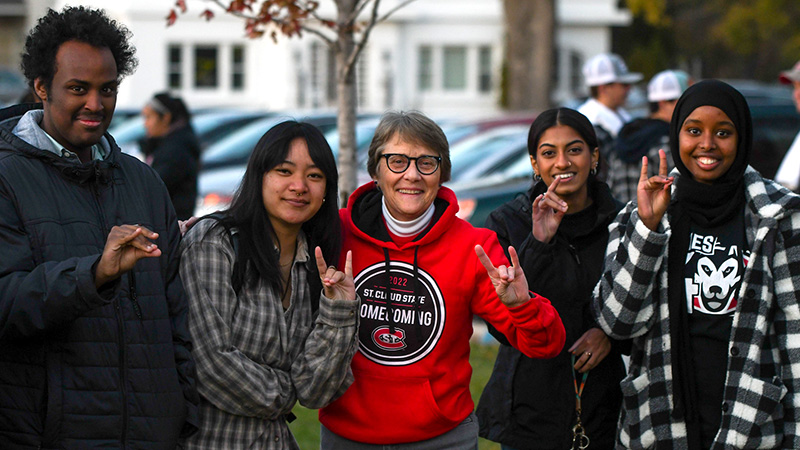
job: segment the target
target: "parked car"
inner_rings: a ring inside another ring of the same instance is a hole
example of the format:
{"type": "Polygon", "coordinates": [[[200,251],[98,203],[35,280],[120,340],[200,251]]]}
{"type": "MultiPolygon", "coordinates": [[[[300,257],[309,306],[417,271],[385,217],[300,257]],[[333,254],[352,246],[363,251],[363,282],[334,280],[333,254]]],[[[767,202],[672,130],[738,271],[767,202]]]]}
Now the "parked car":
{"type": "Polygon", "coordinates": [[[482,178],[485,174],[495,172],[505,167],[519,158],[519,155],[527,153],[526,147],[529,125],[520,125],[508,125],[490,129],[463,140],[454,145],[450,148],[451,170],[451,182],[464,182],[482,178]]]}
{"type": "Polygon", "coordinates": [[[299,114],[289,114],[283,113],[271,115],[252,122],[230,134],[208,147],[201,157],[201,173],[221,168],[246,164],[253,149],[263,134],[274,125],[289,119],[296,119],[310,123],[318,127],[323,133],[336,127],[336,114],[331,112],[299,114]]]}
{"type": "MultiPolygon", "coordinates": [[[[254,121],[274,115],[274,113],[261,111],[233,110],[211,110],[193,114],[191,122],[200,143],[201,149],[205,149],[213,143],[254,121]]],[[[139,115],[132,118],[120,124],[110,132],[123,152],[133,155],[141,159],[140,141],[145,138],[144,119],[139,115]]]]}
{"type": "Polygon", "coordinates": [[[28,91],[29,88],[26,79],[17,71],[7,68],[0,68],[0,107],[18,103],[28,91]]]}

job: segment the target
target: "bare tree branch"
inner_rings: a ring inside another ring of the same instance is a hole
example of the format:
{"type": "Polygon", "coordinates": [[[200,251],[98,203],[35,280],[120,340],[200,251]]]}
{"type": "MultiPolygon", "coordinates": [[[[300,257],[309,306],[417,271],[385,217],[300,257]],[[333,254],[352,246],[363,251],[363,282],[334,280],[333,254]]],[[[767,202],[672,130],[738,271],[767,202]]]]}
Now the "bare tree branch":
{"type": "Polygon", "coordinates": [[[303,24],[301,27],[302,30],[314,35],[322,39],[330,48],[334,49],[336,45],[336,40],[328,36],[322,32],[322,30],[303,24]]]}
{"type": "Polygon", "coordinates": [[[360,0],[356,5],[352,14],[348,18],[348,22],[353,23],[357,20],[358,17],[369,4],[373,0],[360,0]]]}
{"type": "Polygon", "coordinates": [[[378,19],[378,11],[380,3],[380,0],[374,0],[371,17],[362,35],[360,40],[357,41],[352,52],[347,59],[344,69],[345,76],[349,76],[360,56],[360,55],[368,41],[369,35],[376,24],[378,19]]]}
{"type": "Polygon", "coordinates": [[[386,20],[395,12],[405,6],[417,0],[404,0],[385,14],[375,22],[375,24],[380,23],[386,20]]]}

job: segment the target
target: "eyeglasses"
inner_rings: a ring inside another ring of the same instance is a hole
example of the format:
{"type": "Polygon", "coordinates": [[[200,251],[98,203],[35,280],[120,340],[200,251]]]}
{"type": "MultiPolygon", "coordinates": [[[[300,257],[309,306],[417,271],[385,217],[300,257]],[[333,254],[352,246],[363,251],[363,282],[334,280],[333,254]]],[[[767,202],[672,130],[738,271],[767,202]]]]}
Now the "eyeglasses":
{"type": "Polygon", "coordinates": [[[436,172],[442,159],[440,156],[430,156],[410,157],[403,154],[393,154],[384,154],[380,156],[385,158],[388,169],[394,173],[402,173],[406,171],[410,165],[410,162],[414,160],[417,171],[421,174],[426,175],[430,175],[436,172]]]}

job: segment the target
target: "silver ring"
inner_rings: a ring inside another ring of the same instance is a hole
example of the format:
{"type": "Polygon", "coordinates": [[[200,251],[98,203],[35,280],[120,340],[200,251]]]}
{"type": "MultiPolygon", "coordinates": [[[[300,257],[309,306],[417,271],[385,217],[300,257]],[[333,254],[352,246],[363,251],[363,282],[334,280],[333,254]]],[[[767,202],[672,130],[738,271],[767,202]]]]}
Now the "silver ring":
{"type": "Polygon", "coordinates": [[[592,355],[592,353],[587,351],[585,352],[589,357],[590,359],[592,355]]]}

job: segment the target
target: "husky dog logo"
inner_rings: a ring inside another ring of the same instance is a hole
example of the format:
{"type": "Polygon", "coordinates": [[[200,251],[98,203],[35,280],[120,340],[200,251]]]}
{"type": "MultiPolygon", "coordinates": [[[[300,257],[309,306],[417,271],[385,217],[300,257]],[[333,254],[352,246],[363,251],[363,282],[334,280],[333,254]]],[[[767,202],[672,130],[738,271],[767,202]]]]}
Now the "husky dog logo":
{"type": "Polygon", "coordinates": [[[710,258],[703,257],[698,260],[696,273],[694,277],[694,282],[699,288],[699,294],[694,297],[694,308],[709,314],[725,314],[735,307],[736,303],[734,287],[740,280],[739,263],[735,257],[727,258],[718,268],[710,258]]]}

